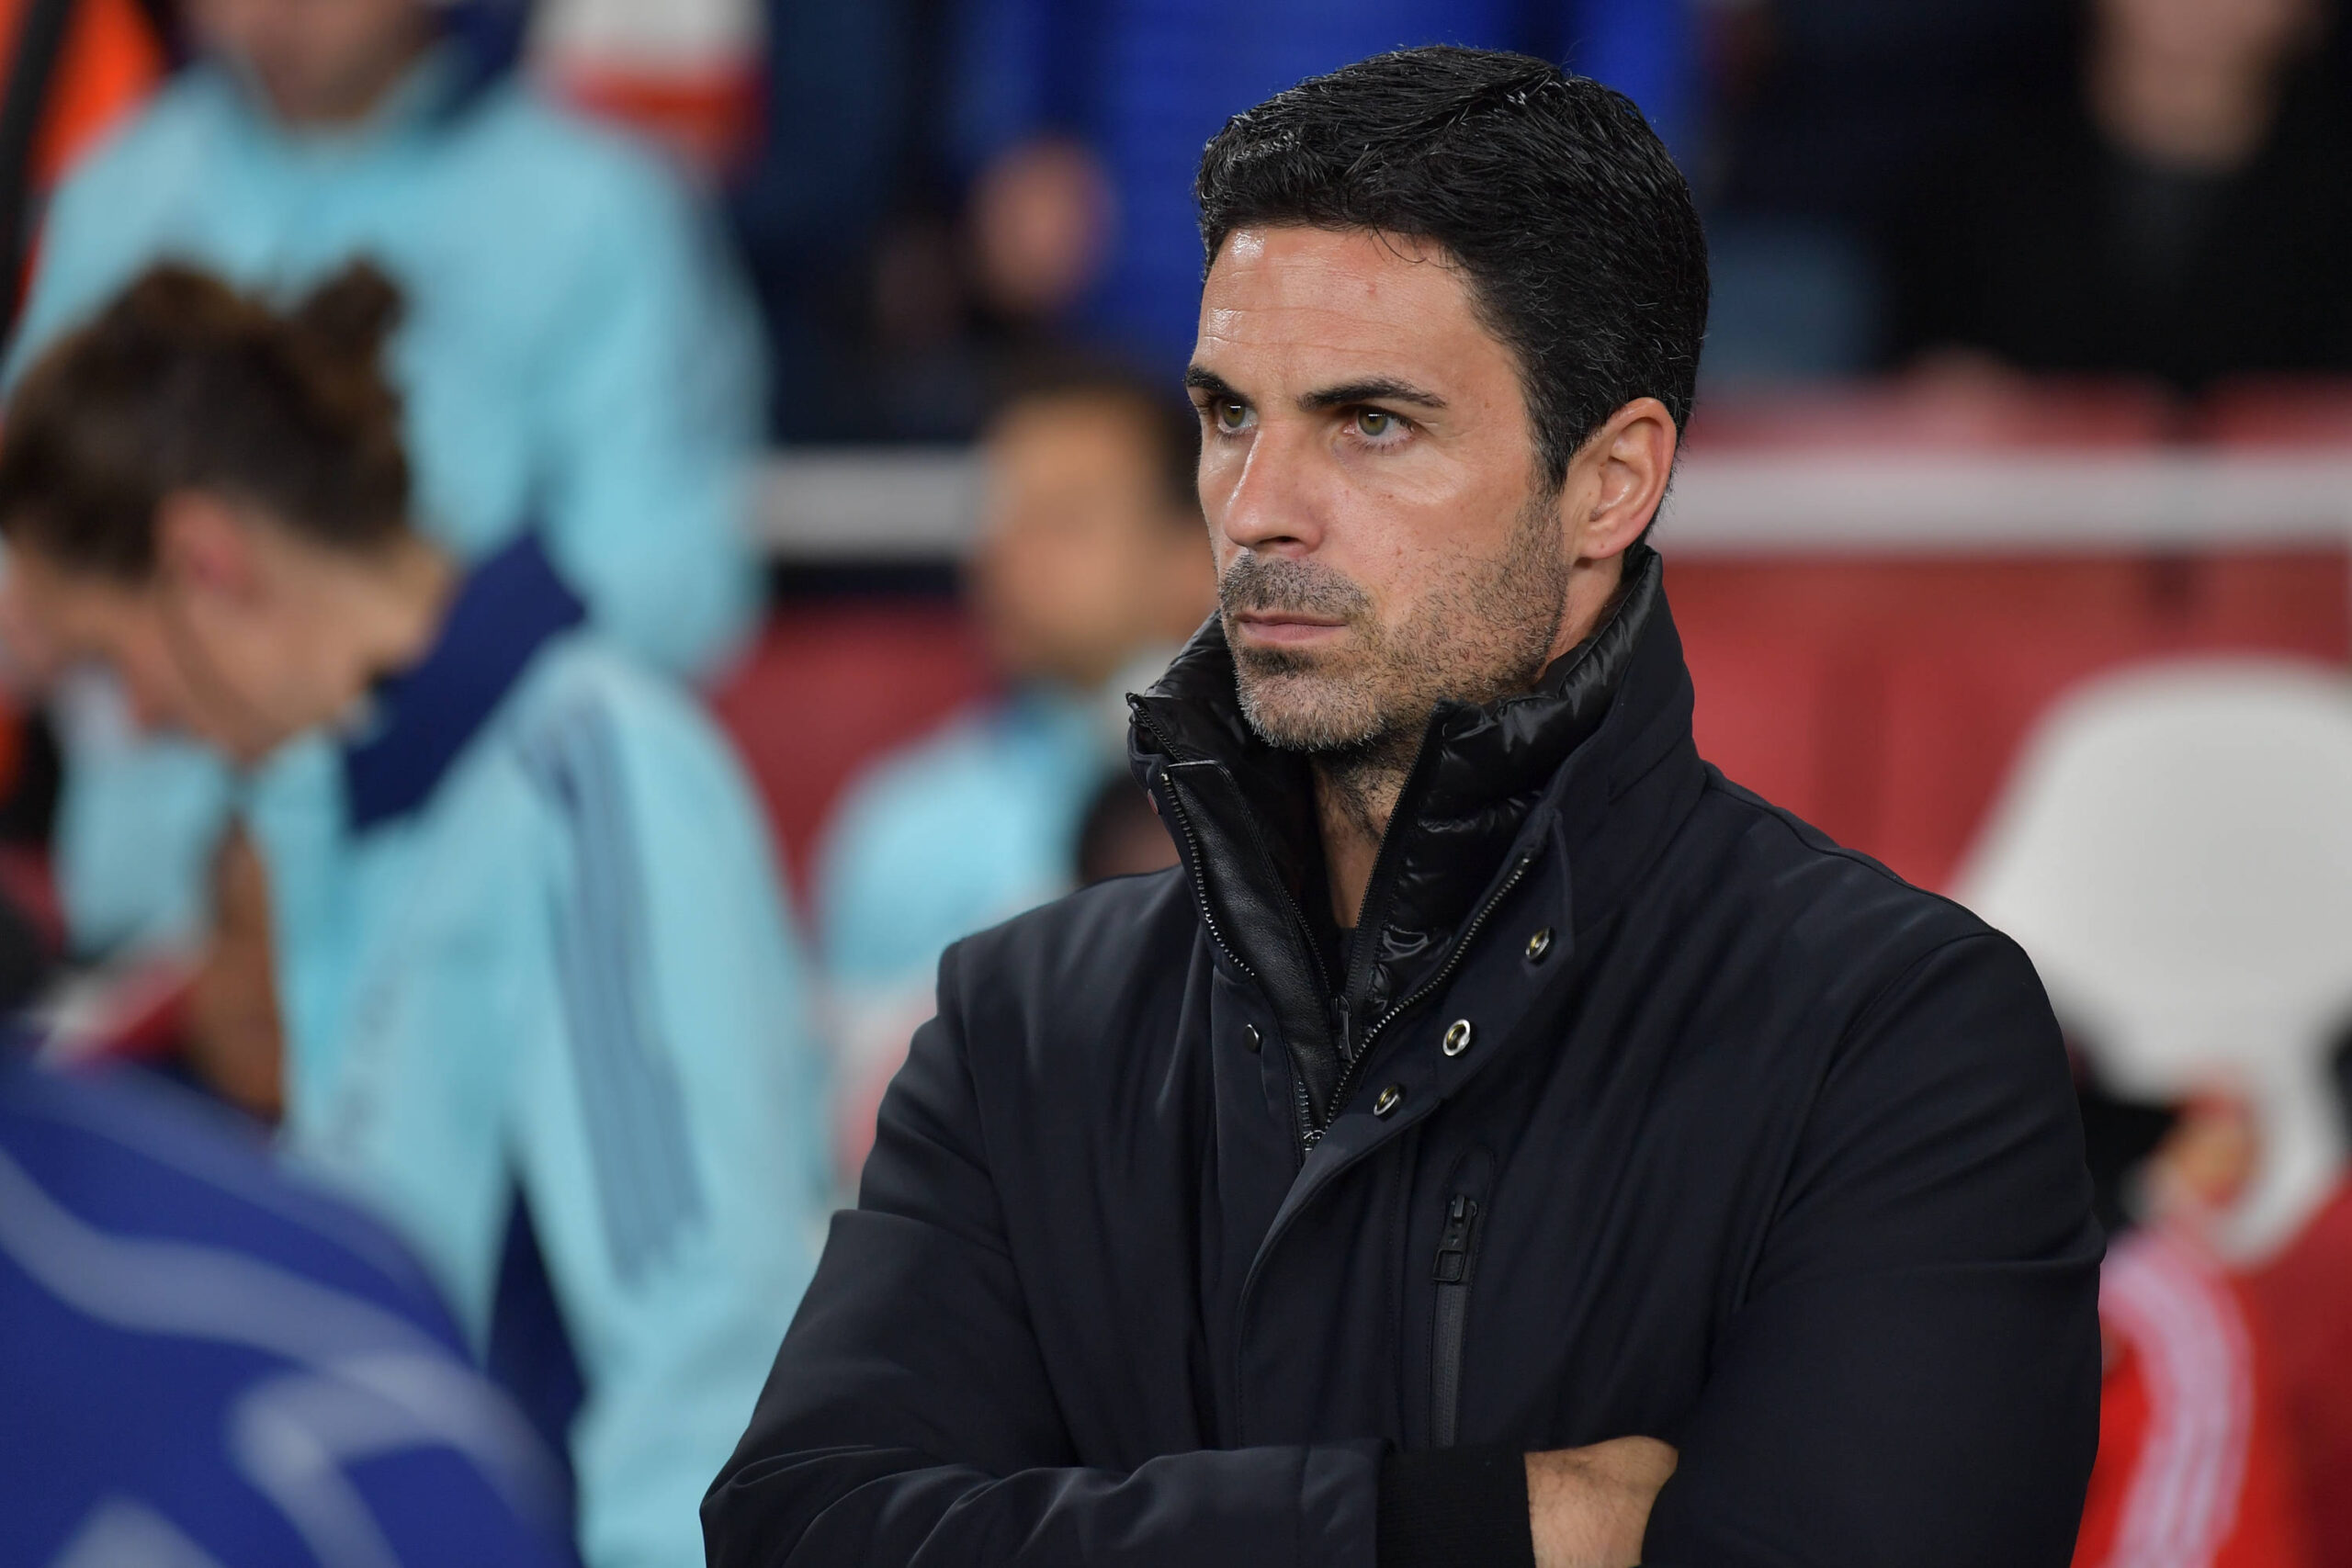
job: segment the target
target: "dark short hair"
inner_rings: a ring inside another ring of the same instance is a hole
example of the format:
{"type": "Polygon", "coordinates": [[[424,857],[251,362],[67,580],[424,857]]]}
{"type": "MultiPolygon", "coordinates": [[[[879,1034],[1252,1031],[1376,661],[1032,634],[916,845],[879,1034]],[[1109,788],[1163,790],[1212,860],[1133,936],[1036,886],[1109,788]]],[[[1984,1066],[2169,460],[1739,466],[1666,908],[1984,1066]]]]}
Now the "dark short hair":
{"type": "Polygon", "coordinates": [[[1200,435],[1200,419],[1189,400],[1171,391],[1163,380],[1147,376],[1119,357],[1071,352],[1032,358],[1014,367],[1000,380],[989,425],[1027,404],[1063,402],[1114,407],[1131,414],[1137,433],[1147,444],[1157,487],[1172,513],[1198,523],[1197,468],[1200,435]]]}
{"type": "Polygon", "coordinates": [[[1679,428],[1690,412],[1709,299],[1705,237],[1687,183],[1637,107],[1620,93],[1527,55],[1430,46],[1378,55],[1301,84],[1230,119],[1205,149],[1195,189],[1207,262],[1238,228],[1288,224],[1372,231],[1436,243],[1464,269],[1485,324],[1515,355],[1548,482],[1558,484],[1576,452],[1622,406],[1642,396],[1660,399],[1679,428]]]}
{"type": "Polygon", "coordinates": [[[380,369],[381,350],[401,310],[398,288],[372,265],[356,262],[286,310],[182,264],[158,265],[40,356],[12,396],[0,434],[0,532],[67,567],[135,583],[154,572],[156,510],[169,493],[193,489],[259,506],[298,534],[348,549],[373,548],[407,530],[411,479],[402,436],[401,400],[380,369]]]}

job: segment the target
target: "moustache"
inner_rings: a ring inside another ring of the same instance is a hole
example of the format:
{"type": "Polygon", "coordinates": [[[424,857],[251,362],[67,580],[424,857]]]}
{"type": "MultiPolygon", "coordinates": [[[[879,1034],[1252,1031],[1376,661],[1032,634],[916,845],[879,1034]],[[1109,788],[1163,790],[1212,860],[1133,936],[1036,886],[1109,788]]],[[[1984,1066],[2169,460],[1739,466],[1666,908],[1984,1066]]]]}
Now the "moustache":
{"type": "Polygon", "coordinates": [[[1221,575],[1217,588],[1221,612],[1227,619],[1245,612],[1306,615],[1354,623],[1371,611],[1371,597],[1356,583],[1329,569],[1300,561],[1244,552],[1221,575]]]}

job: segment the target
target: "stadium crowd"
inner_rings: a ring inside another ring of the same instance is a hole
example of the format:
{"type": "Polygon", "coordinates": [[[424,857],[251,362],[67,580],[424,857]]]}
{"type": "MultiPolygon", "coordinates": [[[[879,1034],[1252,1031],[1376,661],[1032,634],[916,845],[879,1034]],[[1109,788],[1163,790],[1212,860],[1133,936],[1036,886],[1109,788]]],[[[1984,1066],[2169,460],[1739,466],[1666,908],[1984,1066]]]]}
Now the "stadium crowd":
{"type": "MultiPolygon", "coordinates": [[[[1706,224],[1713,285],[1695,450],[2073,447],[2179,452],[2303,418],[2352,453],[2352,35],[2331,0],[1264,0],[1232,17],[1154,0],[7,0],[0,190],[19,270],[1,414],[0,1004],[0,1564],[701,1562],[699,1505],[743,1429],[952,942],[1090,883],[1176,866],[1179,851],[1129,771],[1129,707],[1219,604],[1193,481],[1200,423],[1182,390],[1203,288],[1193,172],[1226,119],[1301,79],[1398,46],[1444,41],[1539,55],[1624,91],[1686,170],[1706,224]],[[772,447],[858,446],[878,466],[949,443],[974,454],[967,542],[953,561],[875,547],[814,563],[761,557],[762,457],[772,447]]],[[[2054,673],[2035,673],[1948,846],[1917,862],[1837,767],[1792,777],[1791,804],[2012,931],[2036,960],[2066,1028],[2103,1226],[2101,1434],[2075,1562],[2352,1568],[2352,794],[2351,544],[2233,564],[2221,540],[2132,556],[2111,602],[2060,608],[2054,673]],[[2209,720],[2108,667],[2224,652],[2301,655],[2292,668],[2230,663],[2209,720]],[[2155,888],[2149,845],[2188,867],[2155,888]]],[[[1701,747],[1738,774],[1739,721],[1709,732],[1709,647],[1728,647],[1723,692],[1781,677],[1737,583],[1680,572],[1671,513],[1657,537],[1700,675],[1701,747]]],[[[1940,663],[1999,665],[1960,637],[1940,663]]]]}

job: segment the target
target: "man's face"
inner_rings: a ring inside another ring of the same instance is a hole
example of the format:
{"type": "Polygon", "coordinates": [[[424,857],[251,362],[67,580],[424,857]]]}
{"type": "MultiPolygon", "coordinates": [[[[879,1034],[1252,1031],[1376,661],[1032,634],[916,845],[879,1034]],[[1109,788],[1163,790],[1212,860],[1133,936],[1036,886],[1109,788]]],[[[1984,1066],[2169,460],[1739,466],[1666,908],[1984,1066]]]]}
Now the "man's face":
{"type": "Polygon", "coordinates": [[[1477,319],[1467,282],[1442,251],[1396,237],[1288,226],[1235,232],[1217,254],[1205,284],[1191,382],[1204,430],[1199,488],[1216,558],[1225,628],[1236,660],[1244,710],[1261,735],[1280,747],[1329,752],[1400,750],[1416,744],[1430,712],[1443,698],[1480,703],[1531,686],[1557,650],[1569,581],[1569,546],[1557,497],[1539,475],[1535,442],[1513,355],[1477,319]]]}
{"type": "Polygon", "coordinates": [[[1189,634],[1208,609],[1211,579],[1196,518],[1169,497],[1147,415],[1117,398],[1071,395],[1037,398],[1016,405],[995,423],[985,444],[986,492],[979,540],[970,565],[969,591],[993,657],[1009,674],[1086,689],[1108,680],[1136,655],[1189,634]]]}
{"type": "Polygon", "coordinates": [[[284,121],[300,127],[342,124],[364,117],[407,66],[430,31],[430,19],[423,0],[190,0],[189,14],[198,36],[208,51],[233,63],[252,78],[284,121]]]}

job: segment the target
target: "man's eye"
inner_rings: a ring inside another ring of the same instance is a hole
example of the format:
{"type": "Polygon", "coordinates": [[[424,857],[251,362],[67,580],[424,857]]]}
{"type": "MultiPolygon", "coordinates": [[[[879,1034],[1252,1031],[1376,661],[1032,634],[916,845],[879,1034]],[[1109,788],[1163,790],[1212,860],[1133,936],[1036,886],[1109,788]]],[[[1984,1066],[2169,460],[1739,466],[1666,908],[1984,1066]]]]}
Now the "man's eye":
{"type": "Polygon", "coordinates": [[[1360,411],[1356,416],[1356,426],[1361,434],[1375,440],[1382,439],[1393,434],[1400,423],[1396,416],[1385,411],[1368,409],[1360,411]]]}
{"type": "Polygon", "coordinates": [[[1220,428],[1228,432],[1238,431],[1246,423],[1248,412],[1247,406],[1234,400],[1219,400],[1214,405],[1215,417],[1220,428]]]}

